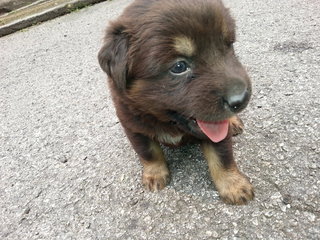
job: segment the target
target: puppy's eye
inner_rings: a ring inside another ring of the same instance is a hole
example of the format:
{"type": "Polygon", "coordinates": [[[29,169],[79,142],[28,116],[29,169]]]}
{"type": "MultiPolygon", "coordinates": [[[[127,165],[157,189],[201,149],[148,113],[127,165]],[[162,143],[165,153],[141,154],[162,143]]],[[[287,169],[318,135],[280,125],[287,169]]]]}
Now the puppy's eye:
{"type": "Polygon", "coordinates": [[[171,67],[170,72],[174,74],[180,74],[188,70],[188,68],[189,68],[187,63],[184,61],[179,61],[177,62],[171,67]]]}
{"type": "Polygon", "coordinates": [[[232,41],[226,41],[226,45],[228,48],[232,47],[234,42],[232,41]]]}
{"type": "Polygon", "coordinates": [[[232,47],[233,45],[233,43],[228,43],[227,45],[228,47],[232,47]]]}
{"type": "Polygon", "coordinates": [[[226,40],[225,39],[225,43],[228,48],[232,47],[235,41],[235,38],[233,37],[231,38],[230,38],[226,40]]]}

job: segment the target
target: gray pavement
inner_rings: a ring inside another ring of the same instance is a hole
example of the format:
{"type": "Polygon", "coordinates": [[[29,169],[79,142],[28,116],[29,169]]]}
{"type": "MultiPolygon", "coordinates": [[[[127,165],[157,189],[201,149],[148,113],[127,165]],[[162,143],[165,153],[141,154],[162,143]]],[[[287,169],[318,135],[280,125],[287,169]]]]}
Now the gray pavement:
{"type": "Polygon", "coordinates": [[[130,0],[117,0],[98,4],[13,34],[0,39],[0,239],[7,239],[218,239],[320,239],[320,233],[320,129],[320,43],[320,6],[317,0],[266,1],[254,0],[226,0],[226,5],[230,7],[238,25],[238,40],[236,50],[243,63],[247,65],[254,84],[253,99],[242,116],[246,125],[245,134],[235,138],[235,156],[240,167],[251,179],[256,189],[256,199],[245,206],[229,206],[221,202],[210,180],[206,164],[197,146],[187,146],[180,149],[165,149],[172,175],[172,181],[166,189],[158,193],[150,193],[143,190],[140,181],[141,167],[117,120],[107,87],[105,74],[98,67],[97,56],[107,21],[116,17],[130,0]]]}

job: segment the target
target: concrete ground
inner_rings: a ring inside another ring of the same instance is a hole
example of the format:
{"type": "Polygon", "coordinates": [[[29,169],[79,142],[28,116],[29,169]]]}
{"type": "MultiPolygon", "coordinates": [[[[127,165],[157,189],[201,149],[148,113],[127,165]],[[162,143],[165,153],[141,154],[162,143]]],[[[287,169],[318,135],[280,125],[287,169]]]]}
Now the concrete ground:
{"type": "Polygon", "coordinates": [[[252,100],[245,112],[241,115],[246,125],[245,134],[235,138],[235,155],[240,167],[251,179],[256,189],[256,199],[245,206],[229,206],[221,202],[210,180],[206,164],[197,146],[187,146],[177,150],[165,149],[172,175],[172,181],[166,189],[158,193],[150,193],[143,190],[140,181],[141,167],[118,122],[107,88],[105,75],[98,66],[97,53],[101,45],[104,30],[108,20],[115,18],[131,0],[115,0],[98,4],[7,36],[0,39],[0,239],[7,239],[184,239],[320,239],[320,233],[320,110],[320,6],[317,0],[266,1],[254,0],[226,0],[226,5],[230,7],[238,25],[238,42],[235,47],[240,58],[246,66],[253,81],[254,91],[252,100]]]}

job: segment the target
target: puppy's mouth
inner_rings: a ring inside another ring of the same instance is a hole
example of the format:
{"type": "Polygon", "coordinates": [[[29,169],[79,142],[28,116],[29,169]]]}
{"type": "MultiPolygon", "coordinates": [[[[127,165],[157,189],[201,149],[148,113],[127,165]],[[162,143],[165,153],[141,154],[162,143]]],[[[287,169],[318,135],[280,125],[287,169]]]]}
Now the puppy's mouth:
{"type": "Polygon", "coordinates": [[[226,120],[216,121],[204,121],[190,117],[189,118],[185,116],[174,111],[168,111],[169,116],[171,117],[172,121],[171,123],[176,125],[184,131],[196,136],[199,137],[203,138],[203,135],[205,135],[213,142],[217,143],[225,139],[228,133],[229,125],[229,120],[225,119],[226,120]]]}

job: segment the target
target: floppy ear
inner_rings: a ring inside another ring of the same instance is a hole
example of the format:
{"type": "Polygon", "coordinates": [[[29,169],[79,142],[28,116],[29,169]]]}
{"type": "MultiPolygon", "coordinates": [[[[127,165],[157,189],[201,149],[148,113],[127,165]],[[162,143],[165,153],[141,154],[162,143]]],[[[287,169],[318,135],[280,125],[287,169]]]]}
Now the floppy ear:
{"type": "Polygon", "coordinates": [[[126,88],[127,68],[127,58],[128,42],[128,38],[127,33],[124,32],[124,27],[119,24],[113,24],[108,28],[107,32],[104,45],[99,52],[98,57],[99,62],[102,69],[108,74],[109,78],[111,78],[115,85],[118,89],[122,90],[126,88]]]}

